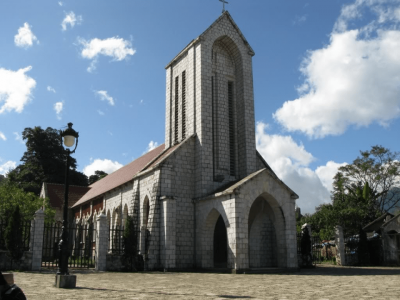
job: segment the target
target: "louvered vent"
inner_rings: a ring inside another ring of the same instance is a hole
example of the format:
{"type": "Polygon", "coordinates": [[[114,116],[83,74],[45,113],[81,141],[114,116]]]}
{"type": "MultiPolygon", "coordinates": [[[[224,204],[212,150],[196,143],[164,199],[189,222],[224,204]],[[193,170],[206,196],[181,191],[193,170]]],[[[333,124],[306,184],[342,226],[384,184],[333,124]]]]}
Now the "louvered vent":
{"type": "Polygon", "coordinates": [[[178,119],[179,105],[179,78],[178,75],[175,79],[175,126],[174,139],[175,143],[178,143],[178,125],[179,117],[178,119]]]}
{"type": "Polygon", "coordinates": [[[230,157],[230,174],[231,176],[235,176],[235,171],[236,167],[235,160],[235,142],[234,121],[234,107],[233,86],[233,82],[229,81],[228,84],[228,95],[229,117],[229,135],[230,157]]]}
{"type": "Polygon", "coordinates": [[[185,139],[186,135],[186,71],[183,71],[182,76],[182,139],[185,139]]]}

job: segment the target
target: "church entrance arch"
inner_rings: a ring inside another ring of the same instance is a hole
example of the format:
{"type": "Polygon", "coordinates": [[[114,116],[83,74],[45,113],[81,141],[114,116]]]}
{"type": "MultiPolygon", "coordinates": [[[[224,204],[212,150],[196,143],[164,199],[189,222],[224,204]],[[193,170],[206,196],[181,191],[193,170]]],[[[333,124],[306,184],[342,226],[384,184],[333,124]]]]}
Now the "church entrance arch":
{"type": "Polygon", "coordinates": [[[276,267],[280,266],[281,255],[285,252],[284,237],[284,217],[279,206],[273,197],[269,195],[263,195],[256,198],[256,199],[251,206],[248,217],[248,233],[249,241],[248,245],[249,261],[249,268],[257,268],[276,267]]]}
{"type": "Polygon", "coordinates": [[[225,212],[221,206],[221,213],[215,208],[211,209],[206,219],[203,227],[202,244],[202,268],[224,268],[229,267],[230,254],[229,249],[228,232],[229,224],[225,212]]]}
{"type": "Polygon", "coordinates": [[[227,267],[228,255],[228,243],[227,232],[225,224],[223,219],[221,215],[220,215],[216,223],[214,231],[213,244],[214,267],[217,268],[225,268],[227,267]]]}

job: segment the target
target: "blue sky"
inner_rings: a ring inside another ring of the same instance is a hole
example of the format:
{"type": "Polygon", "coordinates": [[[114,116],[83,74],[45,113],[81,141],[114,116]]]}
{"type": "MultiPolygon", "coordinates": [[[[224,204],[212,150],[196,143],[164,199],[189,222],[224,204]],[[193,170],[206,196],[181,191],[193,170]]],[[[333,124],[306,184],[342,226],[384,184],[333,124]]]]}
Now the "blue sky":
{"type": "MultiPolygon", "coordinates": [[[[0,1],[0,174],[6,174],[9,169],[18,165],[25,149],[21,134],[24,128],[37,126],[63,129],[69,121],[80,134],[79,145],[75,156],[78,162],[78,169],[89,175],[98,169],[110,172],[140,156],[151,148],[164,142],[165,124],[165,65],[193,39],[202,33],[221,13],[222,5],[218,0],[124,1],[14,1],[0,1]]],[[[367,150],[374,145],[379,144],[394,151],[400,151],[400,0],[370,0],[344,1],[335,0],[292,1],[230,0],[226,7],[254,50],[253,65],[257,148],[274,170],[301,197],[297,202],[304,212],[312,212],[315,206],[328,201],[333,177],[339,165],[352,162],[359,154],[359,150],[367,150]]]]}

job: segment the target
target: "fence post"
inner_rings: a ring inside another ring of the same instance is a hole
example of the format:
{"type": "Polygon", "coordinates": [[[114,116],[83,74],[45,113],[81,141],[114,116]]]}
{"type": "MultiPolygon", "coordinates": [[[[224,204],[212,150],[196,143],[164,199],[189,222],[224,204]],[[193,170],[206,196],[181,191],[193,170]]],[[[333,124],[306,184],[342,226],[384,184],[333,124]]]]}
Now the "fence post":
{"type": "Polygon", "coordinates": [[[335,228],[335,236],[336,254],[336,261],[338,265],[344,266],[346,265],[345,256],[345,246],[344,239],[343,230],[341,226],[337,225],[335,228]]]}
{"type": "Polygon", "coordinates": [[[41,269],[42,259],[43,244],[44,226],[44,212],[42,209],[38,209],[40,210],[36,211],[34,219],[32,223],[33,227],[33,230],[31,238],[33,239],[32,246],[32,271],[38,271],[41,269]]]}
{"type": "Polygon", "coordinates": [[[108,247],[108,235],[109,235],[107,223],[107,219],[106,215],[103,213],[97,217],[98,224],[96,234],[96,254],[95,267],[97,271],[106,271],[106,258],[108,247]]]}

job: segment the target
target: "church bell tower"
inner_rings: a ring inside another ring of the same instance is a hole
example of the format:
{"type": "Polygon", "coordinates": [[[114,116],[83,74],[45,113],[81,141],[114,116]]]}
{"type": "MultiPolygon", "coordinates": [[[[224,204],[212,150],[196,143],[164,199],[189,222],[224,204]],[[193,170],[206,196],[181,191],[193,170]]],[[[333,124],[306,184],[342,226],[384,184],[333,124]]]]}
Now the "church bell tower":
{"type": "Polygon", "coordinates": [[[254,52],[227,10],[205,31],[181,51],[166,67],[166,129],[165,144],[167,148],[179,143],[195,134],[195,173],[196,181],[195,194],[199,197],[209,194],[223,185],[242,179],[256,170],[255,128],[252,65],[252,58],[254,52]]]}

